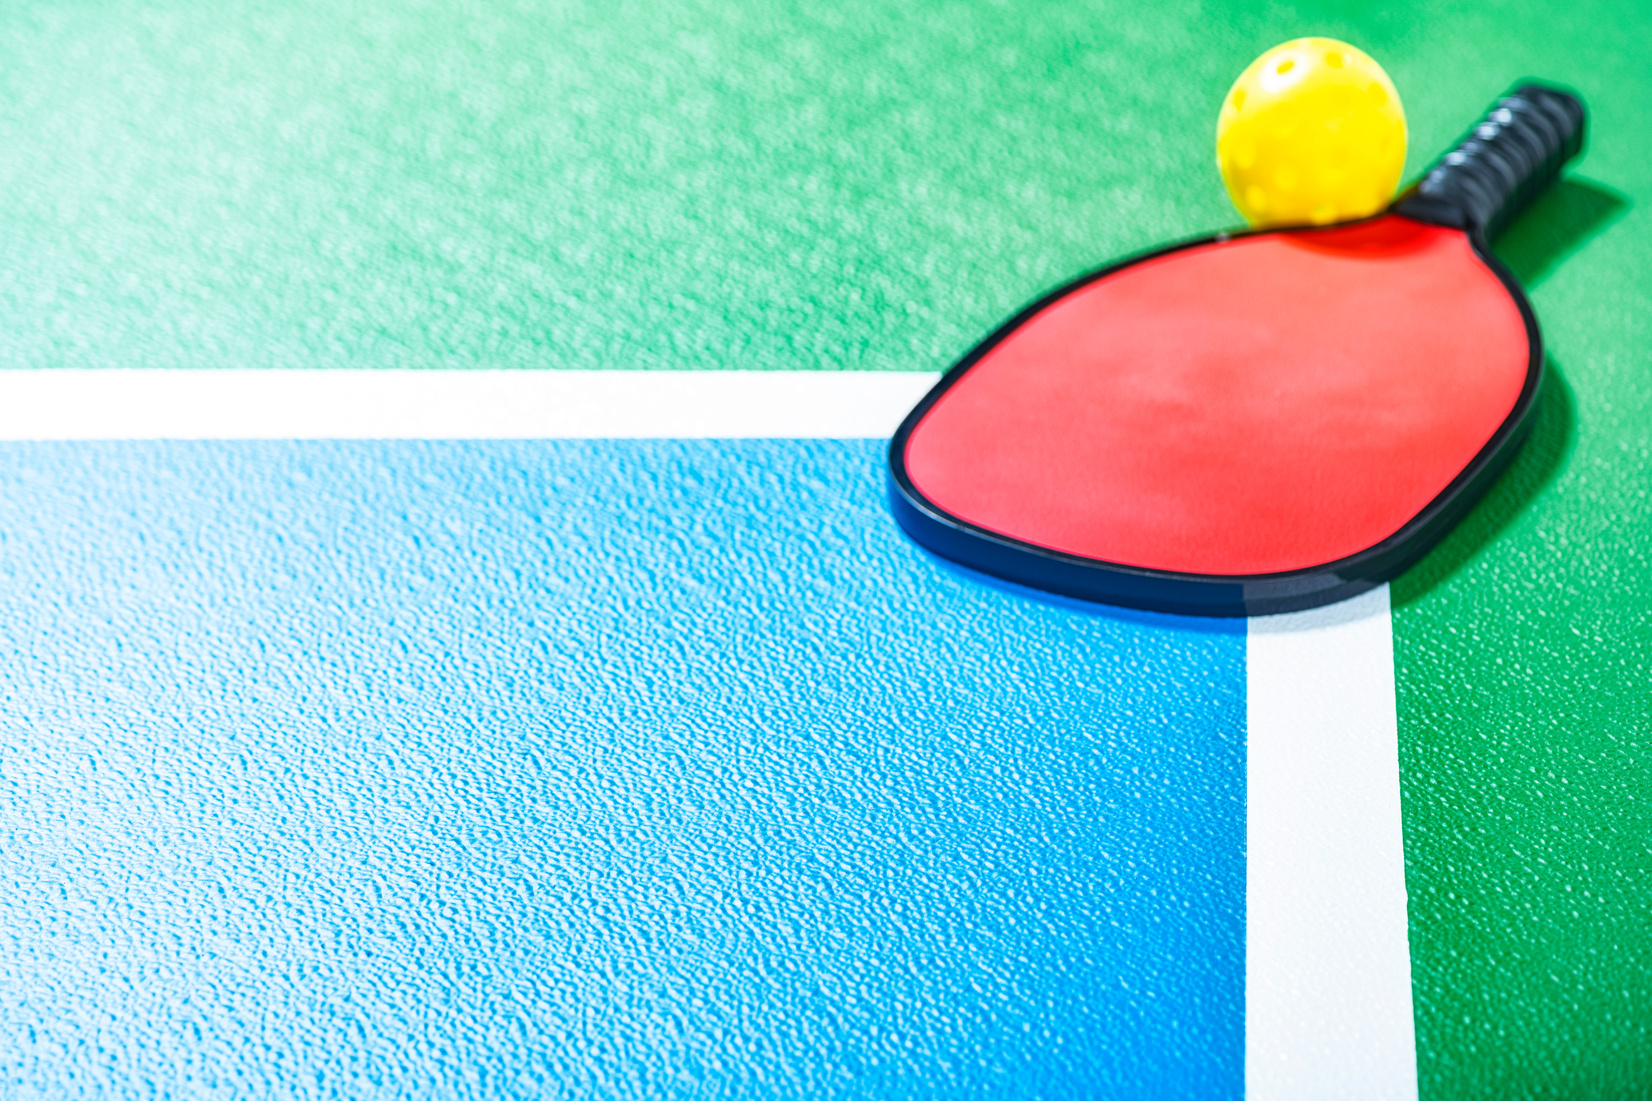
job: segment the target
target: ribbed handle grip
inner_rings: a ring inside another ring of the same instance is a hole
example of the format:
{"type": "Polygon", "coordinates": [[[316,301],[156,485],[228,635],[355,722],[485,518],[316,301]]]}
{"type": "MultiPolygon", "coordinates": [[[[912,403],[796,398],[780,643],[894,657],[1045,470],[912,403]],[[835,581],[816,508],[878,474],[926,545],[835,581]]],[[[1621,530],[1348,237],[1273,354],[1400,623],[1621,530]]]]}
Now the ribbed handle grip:
{"type": "Polygon", "coordinates": [[[1581,100],[1568,93],[1531,82],[1516,87],[1499,100],[1453,150],[1433,166],[1418,185],[1394,205],[1395,212],[1421,220],[1483,233],[1489,241],[1558,177],[1564,164],[1582,149],[1587,115],[1581,100]]]}

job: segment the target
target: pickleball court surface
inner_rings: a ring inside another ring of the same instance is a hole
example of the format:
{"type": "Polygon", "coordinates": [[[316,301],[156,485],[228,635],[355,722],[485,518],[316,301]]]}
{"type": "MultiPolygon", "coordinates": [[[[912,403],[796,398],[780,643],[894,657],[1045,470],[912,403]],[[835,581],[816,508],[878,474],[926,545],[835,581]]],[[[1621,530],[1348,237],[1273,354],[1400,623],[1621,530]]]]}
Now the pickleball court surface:
{"type": "Polygon", "coordinates": [[[936,372],[1042,291],[1105,261],[1234,223],[1210,158],[1216,107],[1233,76],[1263,48],[1304,33],[1346,38],[1382,62],[1407,103],[1411,179],[1500,90],[1529,75],[1575,86],[1591,109],[1591,146],[1569,177],[1508,232],[1497,251],[1529,288],[1550,357],[1531,441],[1485,502],[1365,620],[1392,656],[1417,1094],[1430,1098],[1634,1096],[1652,1076],[1652,828],[1648,828],[1649,512],[1652,86],[1641,9],[1623,1],[1349,7],[850,4],[820,10],[758,0],[657,10],[624,5],[143,0],[115,7],[19,1],[0,14],[0,647],[0,814],[0,1091],[45,1096],[1238,1096],[1294,1096],[1254,1077],[1258,989],[1254,890],[1289,863],[1288,835],[1314,869],[1343,817],[1331,797],[1315,830],[1247,793],[1263,761],[1257,706],[1364,735],[1370,699],[1315,678],[1343,649],[1279,643],[1267,627],[1106,613],[983,582],[914,550],[888,519],[875,433],[617,432],[593,404],[587,439],[331,438],[378,431],[379,390],[259,440],[241,438],[262,397],[164,404],[141,431],[121,427],[134,367],[202,379],[229,369],[936,372]],[[1301,699],[1254,691],[1264,646],[1276,686],[1301,669],[1301,699]],[[49,401],[11,376],[71,368],[49,401]]]}
{"type": "Polygon", "coordinates": [[[13,1087],[161,1092],[589,1096],[955,1096],[1234,1095],[1242,1078],[1244,1030],[1244,636],[1241,626],[1113,618],[988,588],[924,558],[886,521],[877,441],[189,442],[6,445],[3,617],[9,879],[4,1058],[13,1087]]]}

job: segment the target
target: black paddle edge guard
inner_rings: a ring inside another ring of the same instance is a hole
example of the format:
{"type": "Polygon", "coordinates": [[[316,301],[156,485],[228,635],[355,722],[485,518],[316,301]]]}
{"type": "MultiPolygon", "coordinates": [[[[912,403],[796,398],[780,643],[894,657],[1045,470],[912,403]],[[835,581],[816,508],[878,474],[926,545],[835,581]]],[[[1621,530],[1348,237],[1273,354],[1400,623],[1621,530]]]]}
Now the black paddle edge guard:
{"type": "Polygon", "coordinates": [[[1468,133],[1392,206],[1394,212],[1419,220],[1480,233],[1491,241],[1560,175],[1564,164],[1583,150],[1587,126],[1587,111],[1580,99],[1564,89],[1533,81],[1522,81],[1497,100],[1468,133]]]}
{"type": "MultiPolygon", "coordinates": [[[[899,525],[919,545],[964,567],[1025,586],[1091,602],[1173,614],[1226,618],[1294,612],[1331,604],[1363,593],[1404,573],[1438,543],[1484,495],[1513,458],[1528,430],[1543,376],[1544,353],[1536,317],[1518,279],[1488,250],[1483,233],[1468,231],[1474,254],[1498,277],[1519,309],[1528,339],[1528,363],[1523,386],[1508,416],[1474,458],[1440,494],[1391,536],[1359,553],[1322,565],[1299,570],[1259,575],[1206,575],[1148,569],[1056,551],[994,532],[948,512],[921,494],[906,471],[905,452],[910,435],[934,404],[992,349],[1038,312],[1062,297],[1132,265],[1188,249],[1278,230],[1266,230],[1201,237],[1125,259],[1084,275],[1034,301],[993,332],[947,372],[907,415],[891,440],[888,453],[890,507],[899,525]]],[[[1358,222],[1292,230],[1296,233],[1329,232],[1358,222]]]]}
{"type": "MultiPolygon", "coordinates": [[[[1464,231],[1476,256],[1500,279],[1521,314],[1528,340],[1528,364],[1522,388],[1508,416],[1478,453],[1442,492],[1394,534],[1362,552],[1316,567],[1263,575],[1202,575],[1147,569],[1054,551],[976,526],[931,502],[912,483],[904,461],[909,435],[941,396],[994,347],[1046,306],[1082,287],[1132,265],[1171,253],[1281,228],[1211,235],[1132,256],[1081,276],[1034,301],[994,331],[952,367],[906,417],[892,439],[888,454],[891,509],[900,525],[918,544],[960,565],[1022,585],[1093,602],[1174,614],[1219,617],[1277,614],[1310,609],[1359,595],[1404,573],[1439,543],[1486,493],[1511,461],[1529,431],[1544,372],[1543,341],[1534,312],[1519,280],[1492,254],[1488,242],[1561,175],[1565,163],[1583,149],[1587,114],[1581,99],[1557,87],[1530,80],[1517,83],[1424,178],[1384,212],[1464,231]]],[[[1335,230],[1357,222],[1291,229],[1299,234],[1335,230]]]]}

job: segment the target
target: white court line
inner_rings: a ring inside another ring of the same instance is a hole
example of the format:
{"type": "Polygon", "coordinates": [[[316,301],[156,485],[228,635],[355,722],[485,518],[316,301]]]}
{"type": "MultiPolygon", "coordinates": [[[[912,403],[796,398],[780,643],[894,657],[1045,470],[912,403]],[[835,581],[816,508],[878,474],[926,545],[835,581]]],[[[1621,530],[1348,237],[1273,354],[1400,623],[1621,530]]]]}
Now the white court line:
{"type": "MultiPolygon", "coordinates": [[[[1318,611],[1251,620],[1248,647],[1246,1079],[1252,1101],[1331,1097],[1416,1098],[1391,636],[1387,587],[1361,598],[1318,611]]],[[[937,377],[930,373],[546,371],[195,371],[111,370],[0,370],[0,440],[175,439],[713,438],[885,438],[937,377]]]]}
{"type": "Polygon", "coordinates": [[[0,370],[0,440],[149,439],[733,438],[887,438],[938,376],[928,372],[720,371],[715,372],[426,370],[41,370],[0,370]]]}
{"type": "Polygon", "coordinates": [[[1397,722],[1389,593],[1387,585],[1353,600],[1308,612],[1251,619],[1248,632],[1246,1095],[1252,1101],[1336,1098],[1415,1100],[1417,1084],[1397,742],[1397,722]]]}

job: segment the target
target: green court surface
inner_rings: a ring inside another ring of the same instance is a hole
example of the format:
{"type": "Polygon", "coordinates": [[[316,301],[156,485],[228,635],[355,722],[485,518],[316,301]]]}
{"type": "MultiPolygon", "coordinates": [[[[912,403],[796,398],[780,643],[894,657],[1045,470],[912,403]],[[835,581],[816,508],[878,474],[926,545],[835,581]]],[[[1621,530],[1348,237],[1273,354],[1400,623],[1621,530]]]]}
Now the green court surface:
{"type": "Polygon", "coordinates": [[[1123,254],[1235,223],[1212,159],[1216,110],[1232,78],[1263,48],[1309,33],[1347,39],[1382,62],[1402,94],[1411,126],[1411,179],[1515,79],[1536,76],[1575,87],[1591,109],[1591,144],[1570,175],[1509,231],[1497,249],[1530,288],[1551,357],[1536,430],[1514,467],[1459,531],[1392,589],[1419,1080],[1423,1098],[1636,1096],[1652,1079],[1652,574],[1648,463],[1652,426],[1652,14],[1628,0],[1524,3],[1018,3],[789,4],[750,0],[668,5],[490,0],[14,1],[0,10],[0,364],[7,368],[455,368],[940,370],[1013,310],[1057,282],[1123,254]]]}

